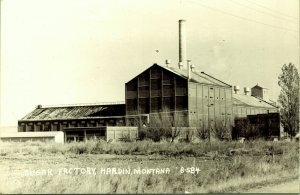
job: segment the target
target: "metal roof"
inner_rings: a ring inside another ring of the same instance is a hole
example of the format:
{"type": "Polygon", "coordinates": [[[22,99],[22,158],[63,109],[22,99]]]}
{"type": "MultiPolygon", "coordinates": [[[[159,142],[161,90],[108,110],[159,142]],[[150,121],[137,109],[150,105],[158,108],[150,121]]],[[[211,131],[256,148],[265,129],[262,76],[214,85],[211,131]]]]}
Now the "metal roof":
{"type": "Polygon", "coordinates": [[[86,117],[107,116],[116,116],[125,115],[125,104],[115,104],[111,105],[86,105],[74,106],[52,107],[38,107],[34,110],[21,119],[22,120],[43,120],[66,119],[77,119],[86,117]]]}
{"type": "MultiPolygon", "coordinates": [[[[224,86],[226,87],[230,87],[232,86],[215,78],[203,72],[190,71],[190,81],[207,84],[224,86]]],[[[162,66],[157,64],[159,66],[182,77],[186,79],[188,78],[188,71],[185,69],[178,69],[171,67],[162,66]]]]}
{"type": "Polygon", "coordinates": [[[271,104],[273,103],[257,98],[257,97],[241,94],[232,94],[233,100],[233,104],[236,106],[248,106],[257,107],[274,108],[278,108],[275,106],[271,104]]]}
{"type": "Polygon", "coordinates": [[[266,89],[267,89],[267,88],[259,86],[257,83],[254,87],[251,88],[253,88],[266,89]]]}
{"type": "MultiPolygon", "coordinates": [[[[232,86],[215,78],[203,72],[190,71],[190,81],[192,82],[208,84],[213,85],[217,85],[226,87],[230,87],[232,86]]],[[[146,71],[152,67],[154,66],[158,66],[175,74],[185,79],[189,78],[188,77],[188,71],[185,69],[180,69],[172,67],[163,66],[158,64],[153,64],[153,65],[149,67],[145,70],[140,73],[139,75],[146,71]]],[[[127,82],[127,83],[131,81],[132,79],[131,80],[127,82]]],[[[135,76],[134,78],[136,78],[135,76]]]]}

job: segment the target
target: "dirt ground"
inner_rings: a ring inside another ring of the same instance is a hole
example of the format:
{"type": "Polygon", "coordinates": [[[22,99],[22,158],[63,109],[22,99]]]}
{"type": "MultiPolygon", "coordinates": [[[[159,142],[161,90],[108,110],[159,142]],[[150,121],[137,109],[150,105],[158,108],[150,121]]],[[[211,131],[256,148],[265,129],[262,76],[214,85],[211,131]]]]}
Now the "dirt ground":
{"type": "Polygon", "coordinates": [[[225,143],[217,143],[211,146],[205,145],[192,145],[174,144],[170,145],[165,143],[139,142],[135,147],[131,143],[113,144],[92,141],[88,143],[77,143],[62,145],[51,143],[41,143],[37,142],[19,143],[0,143],[0,193],[30,193],[39,194],[50,193],[134,193],[196,193],[237,192],[241,193],[254,192],[290,192],[295,193],[299,192],[299,184],[295,180],[298,176],[299,160],[297,156],[299,149],[291,143],[283,143],[277,144],[261,142],[251,143],[247,145],[250,149],[246,151],[243,146],[225,143]],[[282,152],[274,157],[257,151],[267,151],[272,150],[282,152]],[[226,154],[232,148],[238,148],[240,153],[233,155],[226,154]],[[164,170],[154,174],[148,174],[148,170],[164,170]],[[121,170],[120,174],[110,170],[114,170],[121,170]],[[129,173],[123,173],[122,170],[130,170],[129,173]],[[191,172],[192,168],[198,172],[191,172]],[[97,151],[102,153],[92,153],[97,151]]]}
{"type": "MultiPolygon", "coordinates": [[[[174,165],[175,159],[162,156],[142,156],[114,155],[107,154],[97,155],[68,155],[68,156],[53,154],[44,155],[40,154],[34,155],[28,155],[10,154],[12,155],[0,157],[0,174],[2,179],[7,178],[3,182],[9,185],[0,185],[0,192],[2,187],[6,189],[2,192],[23,192],[24,188],[26,192],[35,192],[35,185],[39,182],[37,178],[31,177],[30,179],[36,180],[36,183],[28,182],[26,181],[27,179],[23,177],[19,178],[14,177],[14,172],[16,176],[24,170],[50,168],[57,172],[58,168],[65,167],[105,167],[109,166],[116,167],[125,167],[130,164],[133,167],[150,167],[154,166],[163,167],[170,167],[172,171],[176,170],[174,166],[180,166],[189,165],[191,166],[195,163],[199,165],[199,166],[208,165],[207,161],[200,159],[198,159],[194,162],[193,158],[188,157],[177,159],[174,165]],[[23,182],[29,183],[24,186],[23,182]],[[19,190],[15,191],[16,186],[19,190]]],[[[276,185],[262,186],[255,187],[254,189],[242,191],[239,193],[279,193],[283,192],[288,193],[299,193],[299,183],[296,179],[291,182],[281,183],[276,185]]],[[[45,184],[41,184],[46,188],[43,190],[36,188],[42,192],[50,192],[57,184],[55,183],[51,184],[52,180],[47,180],[47,177],[42,177],[45,184]],[[43,185],[49,185],[48,188],[43,185]],[[50,185],[46,183],[50,181],[50,185]]],[[[58,177],[53,176],[53,180],[58,180],[59,183],[67,183],[67,180],[77,181],[76,179],[70,176],[58,177]]],[[[85,176],[90,182],[94,181],[93,177],[85,176]]],[[[209,166],[207,167],[201,167],[202,170],[212,168],[209,166]]],[[[102,176],[94,177],[100,180],[102,176]]],[[[190,192],[193,188],[186,190],[190,192]]],[[[93,187],[88,185],[86,187],[88,188],[93,187]]],[[[85,189],[81,189],[83,193],[85,189]]],[[[130,184],[126,184],[127,187],[130,184]]],[[[201,175],[205,173],[201,173],[201,175]]]]}
{"type": "Polygon", "coordinates": [[[248,190],[242,193],[300,193],[299,187],[300,185],[300,181],[298,180],[293,180],[293,181],[282,183],[281,184],[265,186],[257,187],[254,189],[248,190]]]}

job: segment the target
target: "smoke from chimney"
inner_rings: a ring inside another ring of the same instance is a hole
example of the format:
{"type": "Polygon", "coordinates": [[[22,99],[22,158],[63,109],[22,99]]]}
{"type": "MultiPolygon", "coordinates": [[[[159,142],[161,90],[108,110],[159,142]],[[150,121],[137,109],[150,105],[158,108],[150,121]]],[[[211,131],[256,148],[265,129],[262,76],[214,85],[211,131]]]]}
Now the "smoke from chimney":
{"type": "Polygon", "coordinates": [[[186,39],[185,22],[187,21],[183,20],[179,20],[179,51],[179,69],[187,68],[186,51],[186,39]]]}

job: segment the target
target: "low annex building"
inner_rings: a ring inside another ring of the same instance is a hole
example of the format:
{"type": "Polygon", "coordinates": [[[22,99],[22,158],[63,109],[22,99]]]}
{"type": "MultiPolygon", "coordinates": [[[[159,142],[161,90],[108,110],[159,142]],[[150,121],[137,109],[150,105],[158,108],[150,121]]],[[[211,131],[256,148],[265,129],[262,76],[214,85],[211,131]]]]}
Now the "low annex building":
{"type": "Polygon", "coordinates": [[[60,131],[54,131],[56,132],[51,131],[53,132],[24,132],[6,133],[1,133],[0,136],[0,140],[4,142],[7,141],[53,141],[57,143],[64,143],[65,140],[64,133],[60,131]]]}
{"type": "MultiPolygon", "coordinates": [[[[18,130],[19,132],[18,136],[20,139],[14,139],[19,141],[24,134],[39,135],[40,139],[45,133],[45,141],[47,132],[49,133],[60,132],[62,131],[64,136],[63,141],[82,141],[95,138],[107,140],[117,140],[125,138],[134,139],[137,137],[137,127],[125,127],[125,104],[121,103],[102,103],[104,104],[76,105],[52,106],[43,106],[39,105],[30,113],[18,121],[18,130]]],[[[23,136],[22,140],[28,140],[23,136]]],[[[33,141],[38,139],[29,139],[33,141]]]]}
{"type": "Polygon", "coordinates": [[[255,96],[252,93],[251,95],[246,93],[242,94],[239,94],[233,93],[233,109],[234,117],[246,117],[249,115],[263,114],[272,113],[278,113],[278,107],[275,106],[273,102],[268,101],[255,96]]]}
{"type": "Polygon", "coordinates": [[[47,106],[38,105],[34,110],[18,121],[18,132],[53,131],[60,131],[66,128],[79,127],[86,127],[109,126],[125,126],[125,103],[107,103],[105,104],[99,104],[89,105],[85,104],[77,105],[47,106]]]}

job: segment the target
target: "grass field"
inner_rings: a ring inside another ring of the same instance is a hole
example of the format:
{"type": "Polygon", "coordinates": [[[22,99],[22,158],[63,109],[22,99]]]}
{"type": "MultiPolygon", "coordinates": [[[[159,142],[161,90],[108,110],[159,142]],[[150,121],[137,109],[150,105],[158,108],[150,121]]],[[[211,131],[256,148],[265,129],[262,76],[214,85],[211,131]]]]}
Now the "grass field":
{"type": "Polygon", "coordinates": [[[190,192],[194,193],[209,192],[237,192],[266,184],[276,184],[298,178],[299,156],[299,144],[295,142],[273,142],[257,141],[245,143],[231,142],[195,143],[173,143],[163,142],[157,143],[146,141],[127,143],[108,143],[101,141],[90,141],[86,143],[77,143],[63,144],[34,142],[14,143],[0,143],[0,193],[7,193],[136,193],[179,193],[190,192]],[[95,169],[95,175],[87,172],[72,173],[63,171],[71,168],[95,169]],[[131,170],[130,174],[103,173],[99,170],[112,170],[108,168],[114,168],[122,170],[131,170]],[[170,171],[146,174],[140,170],[150,170],[157,169],[170,171]],[[192,175],[190,171],[191,166],[199,172],[192,175]],[[182,174],[183,167],[186,171],[182,174]],[[51,174],[46,174],[49,169],[51,174]]]}

